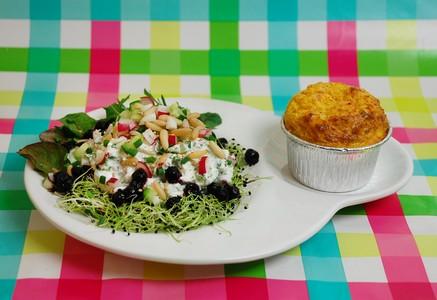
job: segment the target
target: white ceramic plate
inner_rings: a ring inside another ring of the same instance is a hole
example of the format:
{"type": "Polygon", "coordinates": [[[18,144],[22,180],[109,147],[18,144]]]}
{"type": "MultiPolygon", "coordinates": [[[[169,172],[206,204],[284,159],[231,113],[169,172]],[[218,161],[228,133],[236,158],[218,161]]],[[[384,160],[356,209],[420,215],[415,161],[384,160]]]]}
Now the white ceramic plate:
{"type": "MultiPolygon", "coordinates": [[[[132,234],[128,236],[124,233],[111,234],[111,230],[99,228],[92,224],[84,217],[67,213],[56,206],[57,197],[45,190],[42,185],[42,177],[27,164],[25,170],[25,185],[31,199],[38,210],[59,229],[84,242],[114,253],[141,259],[170,263],[189,264],[217,264],[249,261],[274,255],[298,245],[312,236],[325,225],[338,210],[344,207],[374,200],[394,193],[404,185],[412,174],[412,162],[407,152],[393,138],[382,147],[374,175],[367,186],[357,191],[345,193],[326,193],[306,188],[294,180],[288,172],[285,139],[279,125],[281,120],[269,112],[265,112],[245,106],[226,102],[194,99],[180,99],[179,101],[192,110],[202,112],[208,111],[220,113],[224,122],[216,132],[219,136],[237,139],[242,145],[259,150],[260,162],[252,168],[252,172],[260,176],[271,176],[272,179],[259,181],[253,189],[248,209],[242,209],[234,215],[234,220],[225,221],[220,225],[231,233],[226,233],[211,226],[207,226],[181,234],[179,243],[166,234],[132,234]]],[[[104,117],[103,109],[90,113],[94,117],[104,117]]]]}

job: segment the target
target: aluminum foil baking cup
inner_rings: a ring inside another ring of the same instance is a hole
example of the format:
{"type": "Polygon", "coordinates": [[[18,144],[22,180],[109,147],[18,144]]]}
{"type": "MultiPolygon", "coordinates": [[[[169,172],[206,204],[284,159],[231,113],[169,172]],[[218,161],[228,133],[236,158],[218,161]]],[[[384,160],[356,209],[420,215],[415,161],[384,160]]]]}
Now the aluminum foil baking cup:
{"type": "Polygon", "coordinates": [[[318,190],[330,192],[344,192],[356,190],[365,186],[369,181],[374,171],[380,149],[383,144],[391,137],[392,129],[390,128],[386,137],[376,144],[359,148],[346,148],[326,147],[307,142],[290,133],[285,127],[283,119],[281,121],[281,127],[287,138],[288,167],[293,177],[301,183],[307,186],[318,190]]]}

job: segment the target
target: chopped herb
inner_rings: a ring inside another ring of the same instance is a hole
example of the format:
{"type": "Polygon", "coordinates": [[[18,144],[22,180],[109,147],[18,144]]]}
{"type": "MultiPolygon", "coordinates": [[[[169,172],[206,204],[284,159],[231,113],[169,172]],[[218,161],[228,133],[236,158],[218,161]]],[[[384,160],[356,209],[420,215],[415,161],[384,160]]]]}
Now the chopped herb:
{"type": "Polygon", "coordinates": [[[106,183],[106,177],[104,176],[100,176],[99,179],[99,183],[104,184],[106,183]]]}
{"type": "Polygon", "coordinates": [[[109,144],[109,140],[105,140],[104,139],[103,144],[105,147],[109,144]]]}
{"type": "Polygon", "coordinates": [[[182,165],[188,162],[189,160],[190,162],[190,158],[188,156],[184,156],[186,157],[182,158],[181,163],[182,165]]]}
{"type": "Polygon", "coordinates": [[[150,164],[155,162],[156,161],[156,157],[152,156],[148,156],[150,157],[146,157],[145,160],[146,163],[150,163],[150,164]]]}

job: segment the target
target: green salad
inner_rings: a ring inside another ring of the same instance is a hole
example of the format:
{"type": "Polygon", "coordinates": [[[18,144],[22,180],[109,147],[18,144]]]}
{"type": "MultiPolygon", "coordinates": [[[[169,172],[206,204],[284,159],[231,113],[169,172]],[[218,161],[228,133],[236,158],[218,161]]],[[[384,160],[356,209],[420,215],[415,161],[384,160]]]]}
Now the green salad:
{"type": "Polygon", "coordinates": [[[217,137],[213,130],[223,122],[219,114],[211,112],[194,112],[177,102],[167,105],[165,97],[156,98],[146,90],[144,96],[131,102],[124,98],[104,108],[106,113],[105,118],[97,120],[84,113],[69,114],[60,119],[62,126],[50,129],[40,134],[40,142],[26,146],[18,152],[30,161],[35,169],[44,175],[43,186],[49,190],[59,195],[58,205],[69,212],[85,215],[98,226],[126,232],[158,232],[177,233],[229,219],[241,204],[242,198],[249,195],[248,184],[258,179],[249,174],[246,169],[259,161],[259,153],[252,149],[245,149],[233,139],[229,140],[223,137],[217,137]]]}

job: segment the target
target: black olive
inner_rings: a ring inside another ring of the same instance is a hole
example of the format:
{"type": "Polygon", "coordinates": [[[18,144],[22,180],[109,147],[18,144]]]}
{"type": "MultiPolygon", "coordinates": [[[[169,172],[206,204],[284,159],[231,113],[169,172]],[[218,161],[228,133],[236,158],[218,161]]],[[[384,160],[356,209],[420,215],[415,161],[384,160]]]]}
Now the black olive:
{"type": "Polygon", "coordinates": [[[195,183],[189,182],[190,183],[186,183],[184,190],[184,195],[187,196],[191,194],[200,195],[201,193],[200,187],[195,183]]]}
{"type": "Polygon", "coordinates": [[[138,189],[130,185],[126,188],[117,190],[112,196],[111,199],[113,203],[117,206],[120,206],[125,203],[129,203],[141,200],[143,199],[142,192],[138,189]]]}
{"type": "Polygon", "coordinates": [[[80,165],[82,166],[74,166],[72,169],[72,174],[73,178],[77,178],[87,172],[88,172],[87,175],[92,175],[93,172],[90,169],[92,168],[89,166],[84,166],[80,165]]]}
{"type": "Polygon", "coordinates": [[[59,193],[64,193],[62,194],[69,192],[72,188],[74,180],[71,176],[69,176],[66,171],[61,171],[54,174],[54,183],[55,191],[59,193]]]}
{"type": "Polygon", "coordinates": [[[255,165],[259,160],[259,153],[256,151],[252,149],[247,149],[245,153],[245,159],[246,163],[250,166],[255,165]]]}
{"type": "Polygon", "coordinates": [[[131,185],[135,186],[138,190],[138,188],[142,188],[147,181],[147,174],[143,169],[139,168],[132,174],[131,179],[131,185]]]}
{"type": "Polygon", "coordinates": [[[218,145],[222,148],[226,148],[226,147],[228,143],[227,139],[222,137],[223,138],[219,138],[218,141],[218,145]]]}
{"type": "Polygon", "coordinates": [[[235,186],[228,186],[228,190],[229,198],[230,200],[238,198],[242,197],[241,196],[239,189],[235,186]]]}
{"type": "Polygon", "coordinates": [[[212,184],[208,185],[207,190],[208,193],[213,195],[220,201],[226,201],[229,199],[228,186],[222,183],[210,183],[212,184]]]}
{"type": "Polygon", "coordinates": [[[165,176],[166,180],[170,183],[177,183],[179,179],[181,176],[181,174],[177,167],[173,166],[169,166],[165,171],[165,176]]]}
{"type": "Polygon", "coordinates": [[[97,121],[95,127],[93,128],[101,131],[105,131],[110,124],[111,122],[106,119],[101,119],[97,121]]]}
{"type": "Polygon", "coordinates": [[[87,130],[89,131],[85,132],[83,136],[82,137],[82,138],[87,139],[93,138],[93,130],[87,130]]]}
{"type": "Polygon", "coordinates": [[[181,198],[180,196],[174,196],[176,197],[172,197],[166,200],[165,205],[166,208],[169,209],[170,209],[175,205],[180,202],[181,198]]]}

